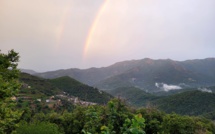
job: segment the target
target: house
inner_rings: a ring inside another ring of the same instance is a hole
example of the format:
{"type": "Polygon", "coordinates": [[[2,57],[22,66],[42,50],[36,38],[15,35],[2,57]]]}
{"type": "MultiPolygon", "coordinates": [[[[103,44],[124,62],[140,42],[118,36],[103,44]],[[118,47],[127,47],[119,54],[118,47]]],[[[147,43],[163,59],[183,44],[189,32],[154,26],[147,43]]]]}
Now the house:
{"type": "Polygon", "coordinates": [[[12,101],[16,101],[18,99],[14,96],[12,97],[11,98],[12,101]]]}

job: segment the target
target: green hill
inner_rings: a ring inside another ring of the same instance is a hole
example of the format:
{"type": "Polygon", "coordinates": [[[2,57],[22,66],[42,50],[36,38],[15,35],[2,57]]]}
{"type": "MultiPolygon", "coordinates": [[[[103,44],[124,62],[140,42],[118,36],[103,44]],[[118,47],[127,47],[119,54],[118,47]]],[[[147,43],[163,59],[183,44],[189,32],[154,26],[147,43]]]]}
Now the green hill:
{"type": "Polygon", "coordinates": [[[157,105],[158,108],[168,113],[174,112],[179,114],[188,115],[200,115],[209,113],[215,111],[215,95],[214,93],[210,93],[194,90],[196,91],[189,91],[173,95],[162,98],[153,102],[153,103],[157,105]]]}
{"type": "Polygon", "coordinates": [[[21,91],[20,89],[20,94],[25,94],[25,95],[33,97],[33,98],[44,97],[55,95],[61,93],[62,91],[48,81],[48,80],[41,78],[36,77],[26,73],[21,73],[20,76],[20,81],[22,84],[21,91]]]}
{"type": "Polygon", "coordinates": [[[29,109],[35,113],[37,113],[42,112],[47,113],[54,110],[55,112],[59,112],[59,113],[65,110],[70,111],[74,108],[74,105],[66,100],[62,99],[59,102],[59,98],[56,97],[56,95],[64,93],[63,92],[63,91],[52,84],[48,81],[48,80],[36,77],[26,73],[21,73],[19,78],[21,85],[22,85],[18,94],[16,97],[17,101],[17,108],[24,109],[25,113],[26,112],[26,108],[29,109]],[[49,100],[48,102],[46,101],[49,100]]]}
{"type": "Polygon", "coordinates": [[[99,89],[91,87],[87,85],[83,84],[80,82],[67,76],[58,78],[54,79],[51,79],[50,82],[57,87],[61,89],[65,92],[68,93],[73,96],[78,97],[82,100],[93,102],[101,104],[107,103],[112,97],[112,96],[105,92],[99,90],[99,89]]]}
{"type": "MultiPolygon", "coordinates": [[[[206,91],[202,91],[195,89],[189,89],[175,90],[175,92],[171,91],[166,93],[159,93],[153,94],[147,93],[144,91],[140,89],[133,87],[121,87],[123,88],[119,88],[112,90],[108,90],[107,92],[115,96],[116,97],[120,97],[126,100],[130,104],[134,106],[140,107],[145,106],[149,103],[159,109],[168,113],[172,113],[173,112],[184,115],[201,115],[208,118],[213,119],[215,119],[215,93],[211,93],[206,91]]],[[[213,87],[209,87],[211,88],[206,88],[213,91],[213,87]]]]}
{"type": "Polygon", "coordinates": [[[75,96],[73,97],[78,97],[82,100],[93,102],[101,104],[105,103],[110,100],[111,97],[112,99],[112,96],[104,92],[92,87],[85,85],[78,81],[69,77],[62,77],[55,79],[50,80],[41,78],[25,73],[21,73],[20,78],[22,85],[19,95],[29,97],[33,99],[42,98],[46,98],[59,94],[63,94],[61,93],[66,92],[70,95],[75,96]]]}
{"type": "Polygon", "coordinates": [[[108,90],[107,92],[116,97],[120,97],[123,98],[132,105],[139,106],[144,106],[154,100],[158,99],[159,97],[153,95],[145,92],[145,91],[142,90],[134,87],[122,87],[112,90],[108,90]]]}

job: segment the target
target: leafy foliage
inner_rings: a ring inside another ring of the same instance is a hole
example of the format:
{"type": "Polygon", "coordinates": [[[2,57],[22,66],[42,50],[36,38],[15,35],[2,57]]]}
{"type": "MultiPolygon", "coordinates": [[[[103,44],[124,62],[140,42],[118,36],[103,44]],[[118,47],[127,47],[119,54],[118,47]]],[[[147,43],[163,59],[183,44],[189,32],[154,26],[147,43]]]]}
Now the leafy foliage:
{"type": "Polygon", "coordinates": [[[19,60],[18,52],[17,54],[13,49],[6,54],[0,53],[0,133],[11,133],[11,132],[16,126],[16,124],[19,119],[21,113],[15,109],[15,103],[11,98],[16,95],[17,92],[20,87],[20,85],[18,81],[19,71],[17,68],[17,63],[19,60]]]}
{"type": "Polygon", "coordinates": [[[36,122],[34,123],[27,124],[27,123],[20,124],[20,127],[13,133],[20,134],[62,134],[62,131],[61,133],[57,125],[52,123],[46,122],[36,122]]]}
{"type": "MultiPolygon", "coordinates": [[[[60,114],[53,112],[47,114],[39,113],[35,115],[30,118],[29,125],[36,122],[44,122],[58,125],[58,127],[55,126],[59,132],[63,132],[66,134],[78,134],[82,133],[87,134],[146,134],[182,134],[198,134],[205,133],[210,134],[215,133],[215,127],[213,123],[209,120],[199,117],[183,116],[176,114],[167,114],[156,109],[157,108],[148,107],[150,108],[133,109],[125,104],[124,101],[118,99],[114,99],[109,101],[107,106],[99,106],[99,105],[84,107],[78,106],[71,112],[65,112],[60,114]]],[[[22,125],[20,125],[21,129],[23,131],[22,125]]],[[[33,130],[36,126],[32,126],[33,130]]],[[[17,131],[20,129],[18,127],[17,131]]]]}

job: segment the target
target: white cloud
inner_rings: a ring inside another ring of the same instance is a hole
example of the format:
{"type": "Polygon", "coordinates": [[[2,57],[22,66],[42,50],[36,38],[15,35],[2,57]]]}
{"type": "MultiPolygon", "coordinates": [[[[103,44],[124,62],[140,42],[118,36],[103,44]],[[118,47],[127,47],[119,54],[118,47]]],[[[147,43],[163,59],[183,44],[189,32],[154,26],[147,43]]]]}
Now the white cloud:
{"type": "Polygon", "coordinates": [[[155,86],[161,89],[164,89],[162,90],[169,92],[167,91],[174,90],[178,90],[183,88],[177,85],[170,85],[163,83],[155,83],[155,86]]]}
{"type": "Polygon", "coordinates": [[[199,88],[198,90],[202,91],[203,92],[212,93],[212,90],[205,88],[199,88]]]}

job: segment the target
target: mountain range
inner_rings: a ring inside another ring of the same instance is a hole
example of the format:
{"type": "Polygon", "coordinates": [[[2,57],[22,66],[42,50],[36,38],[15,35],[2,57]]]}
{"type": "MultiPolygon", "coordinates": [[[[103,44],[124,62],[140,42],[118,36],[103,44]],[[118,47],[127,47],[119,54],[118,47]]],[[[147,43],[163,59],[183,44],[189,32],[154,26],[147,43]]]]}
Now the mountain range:
{"type": "Polygon", "coordinates": [[[32,75],[38,73],[36,71],[29,69],[19,69],[20,71],[25,73],[30,74],[32,75]]]}
{"type": "Polygon", "coordinates": [[[172,113],[173,112],[184,115],[201,115],[207,118],[211,119],[215,119],[215,111],[214,107],[215,93],[215,86],[211,87],[193,88],[171,90],[167,92],[165,90],[150,93],[136,87],[130,86],[120,87],[113,89],[106,90],[107,93],[98,89],[94,87],[91,87],[76,80],[67,76],[60,77],[52,79],[45,79],[36,77],[28,74],[22,73],[20,79],[28,88],[30,85],[30,90],[21,90],[25,95],[38,98],[41,97],[50,96],[65,92],[73,96],[79,97],[82,100],[90,101],[91,102],[95,102],[99,104],[104,104],[113,97],[110,95],[124,99],[128,103],[133,106],[138,107],[142,107],[146,106],[155,107],[159,109],[168,113],[172,113]]]}
{"type": "Polygon", "coordinates": [[[140,60],[134,60],[119,62],[107,67],[98,68],[80,69],[75,68],[39,73],[34,74],[34,75],[45,78],[50,79],[56,78],[64,76],[68,76],[88,85],[96,87],[102,90],[108,90],[115,89],[121,87],[136,87],[149,92],[167,91],[177,89],[197,87],[214,86],[215,84],[215,58],[198,59],[192,60],[180,61],[176,61],[169,59],[163,59],[155,60],[147,58],[140,60]]]}

